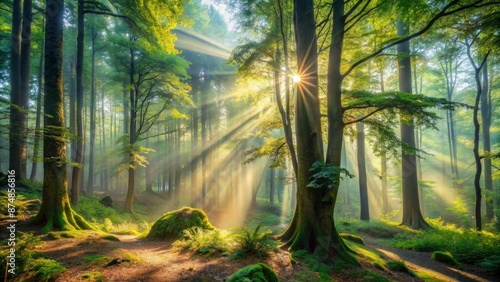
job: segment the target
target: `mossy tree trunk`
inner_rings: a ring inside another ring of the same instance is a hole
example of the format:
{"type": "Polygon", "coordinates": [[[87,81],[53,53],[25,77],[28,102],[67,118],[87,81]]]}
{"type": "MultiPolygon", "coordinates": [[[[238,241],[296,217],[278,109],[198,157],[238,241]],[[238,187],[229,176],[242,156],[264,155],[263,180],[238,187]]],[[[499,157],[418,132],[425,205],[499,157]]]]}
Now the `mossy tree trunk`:
{"type": "Polygon", "coordinates": [[[73,211],[70,205],[68,194],[66,163],[66,155],[64,121],[62,72],[63,24],[64,0],[47,0],[46,5],[46,11],[47,15],[45,45],[45,61],[50,63],[45,64],[45,74],[44,78],[45,84],[44,119],[44,173],[42,205],[40,210],[31,224],[43,224],[42,233],[55,229],[65,230],[84,229],[91,229],[90,225],[80,216],[73,211]]]}
{"type": "MultiPolygon", "coordinates": [[[[292,250],[303,249],[315,254],[321,260],[332,260],[336,258],[341,258],[346,261],[356,263],[355,259],[349,254],[348,249],[339,235],[334,223],[333,214],[338,189],[338,185],[332,189],[309,188],[307,186],[313,173],[309,170],[315,161],[323,161],[323,151],[318,92],[317,44],[316,39],[313,1],[309,0],[303,1],[295,0],[294,7],[295,36],[297,49],[297,58],[301,82],[297,84],[296,103],[296,133],[298,166],[297,199],[297,207],[295,215],[287,231],[282,235],[282,239],[288,239],[286,245],[292,250]]],[[[331,107],[330,94],[328,98],[329,134],[329,148],[328,154],[335,152],[334,156],[327,157],[331,161],[335,160],[339,167],[343,131],[342,114],[339,102],[337,108],[331,107]],[[332,123],[332,114],[339,118],[336,122],[332,123]],[[335,134],[331,135],[331,129],[335,130],[335,134]]],[[[340,75],[340,55],[343,49],[333,50],[342,46],[343,30],[339,33],[333,32],[333,38],[330,50],[329,77],[329,95],[332,86],[331,74],[338,74],[337,78],[339,94],[341,82],[340,75]],[[332,52],[340,52],[335,54],[332,61],[332,52]]],[[[343,13],[343,1],[336,1],[334,11],[343,13]]],[[[342,19],[341,14],[337,14],[336,20],[342,19]]],[[[334,26],[339,27],[335,21],[334,15],[334,26]]],[[[338,98],[340,103],[340,94],[338,98]]]]}

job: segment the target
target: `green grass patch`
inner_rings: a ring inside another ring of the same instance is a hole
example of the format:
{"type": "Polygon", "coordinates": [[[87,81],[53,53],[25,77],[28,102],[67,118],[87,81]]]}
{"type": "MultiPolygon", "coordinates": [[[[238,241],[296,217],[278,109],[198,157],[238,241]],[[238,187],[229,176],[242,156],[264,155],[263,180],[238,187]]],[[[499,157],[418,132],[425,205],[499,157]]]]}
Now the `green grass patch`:
{"type": "Polygon", "coordinates": [[[48,238],[53,240],[57,240],[65,238],[77,238],[86,237],[88,236],[88,232],[87,231],[77,230],[73,230],[71,231],[52,231],[47,233],[48,238]]]}
{"type": "Polygon", "coordinates": [[[396,237],[392,244],[397,247],[419,251],[427,251],[432,252],[438,250],[448,252],[460,263],[475,264],[481,266],[481,263],[489,258],[500,257],[500,235],[484,231],[479,232],[473,229],[466,229],[460,228],[452,224],[446,224],[439,218],[435,219],[427,219],[433,228],[428,230],[416,231],[412,236],[396,237]]]}
{"type": "Polygon", "coordinates": [[[378,269],[383,270],[387,270],[387,265],[382,255],[362,245],[356,244],[350,242],[346,242],[346,243],[350,249],[357,253],[357,255],[362,257],[365,259],[375,267],[378,269]]]}
{"type": "Polygon", "coordinates": [[[33,278],[34,276],[35,281],[44,281],[42,282],[48,281],[66,270],[60,263],[54,260],[45,258],[39,258],[30,263],[29,271],[33,273],[33,278]]]}
{"type": "Polygon", "coordinates": [[[93,271],[95,272],[90,272],[82,274],[82,276],[81,276],[83,280],[86,280],[100,282],[104,281],[104,275],[97,271],[93,271]]]}
{"type": "Polygon", "coordinates": [[[110,257],[105,255],[99,254],[94,254],[96,255],[91,255],[83,258],[81,259],[85,262],[99,264],[104,264],[113,258],[110,257]]]}
{"type": "MultiPolygon", "coordinates": [[[[345,265],[339,265],[343,262],[340,259],[336,260],[333,267],[320,262],[316,256],[304,250],[299,250],[301,251],[296,251],[292,253],[292,263],[301,262],[305,264],[312,271],[317,273],[319,281],[330,281],[330,277],[333,270],[336,268],[342,269],[346,267],[345,265]]],[[[311,279],[315,276],[312,274],[311,279]]]]}
{"type": "Polygon", "coordinates": [[[225,255],[229,254],[232,240],[229,235],[229,232],[222,230],[215,229],[211,230],[204,229],[197,227],[192,227],[194,228],[187,229],[183,231],[182,239],[175,241],[173,245],[194,252],[201,254],[208,255],[225,255]]]}

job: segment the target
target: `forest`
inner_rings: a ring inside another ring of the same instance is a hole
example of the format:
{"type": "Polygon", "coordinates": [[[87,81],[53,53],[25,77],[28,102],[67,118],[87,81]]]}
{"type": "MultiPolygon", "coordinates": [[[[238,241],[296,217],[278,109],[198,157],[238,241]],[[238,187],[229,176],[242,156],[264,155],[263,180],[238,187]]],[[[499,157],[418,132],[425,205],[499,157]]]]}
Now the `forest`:
{"type": "Polygon", "coordinates": [[[0,15],[0,273],[5,281],[261,281],[500,281],[500,0],[45,0],[1,0],[0,15]]]}

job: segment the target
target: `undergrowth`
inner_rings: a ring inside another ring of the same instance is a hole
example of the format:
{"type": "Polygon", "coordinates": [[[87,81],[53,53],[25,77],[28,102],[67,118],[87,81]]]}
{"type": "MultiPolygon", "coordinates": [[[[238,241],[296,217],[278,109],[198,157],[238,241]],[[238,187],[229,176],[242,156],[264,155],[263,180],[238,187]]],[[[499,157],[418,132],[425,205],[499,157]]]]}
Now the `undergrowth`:
{"type": "Polygon", "coordinates": [[[433,229],[419,231],[411,236],[405,235],[396,237],[393,244],[398,247],[420,251],[438,251],[449,252],[458,262],[498,268],[500,268],[500,247],[500,235],[484,231],[477,231],[473,229],[467,229],[459,228],[452,224],[445,224],[441,218],[427,220],[431,225],[433,229]]]}
{"type": "MultiPolygon", "coordinates": [[[[49,281],[58,274],[67,270],[58,262],[51,259],[45,258],[40,254],[34,251],[35,247],[41,244],[40,237],[30,233],[18,232],[16,239],[15,250],[16,248],[15,257],[15,276],[21,275],[24,277],[30,277],[35,281],[49,281]]],[[[11,254],[8,248],[2,248],[0,251],[0,265],[7,265],[7,256],[11,254]]],[[[2,267],[0,269],[0,276],[5,277],[6,268],[2,267]]],[[[7,246],[7,242],[2,242],[2,246],[7,246]]],[[[8,278],[13,276],[10,272],[8,278]]]]}

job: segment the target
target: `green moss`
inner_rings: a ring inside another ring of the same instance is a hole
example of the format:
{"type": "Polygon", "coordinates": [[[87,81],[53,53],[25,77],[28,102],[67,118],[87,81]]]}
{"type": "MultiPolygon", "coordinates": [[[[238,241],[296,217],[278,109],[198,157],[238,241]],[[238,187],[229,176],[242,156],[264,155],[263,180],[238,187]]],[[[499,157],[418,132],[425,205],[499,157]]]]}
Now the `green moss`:
{"type": "Polygon", "coordinates": [[[440,262],[450,265],[455,266],[459,266],[458,262],[456,260],[452,255],[452,254],[448,252],[436,251],[432,253],[432,258],[437,261],[440,262]]]}
{"type": "Polygon", "coordinates": [[[401,272],[409,274],[410,276],[417,277],[416,273],[409,268],[405,263],[405,262],[401,260],[402,261],[391,261],[387,262],[387,265],[390,270],[393,271],[401,272]]]}
{"type": "Polygon", "coordinates": [[[227,282],[247,282],[245,281],[252,282],[280,282],[275,272],[270,268],[266,265],[262,263],[257,263],[259,264],[250,265],[243,268],[239,270],[228,279],[227,282]]]}
{"type": "Polygon", "coordinates": [[[105,240],[114,241],[120,241],[119,238],[118,238],[115,236],[107,234],[103,234],[101,238],[105,240]]]}
{"type": "Polygon", "coordinates": [[[85,262],[100,264],[103,264],[108,261],[112,259],[111,257],[105,255],[99,254],[94,254],[96,255],[91,255],[83,258],[82,260],[85,262]]]}
{"type": "Polygon", "coordinates": [[[56,231],[48,232],[48,238],[55,240],[66,238],[78,238],[83,237],[87,235],[87,231],[73,230],[71,231],[56,231]]]}
{"type": "Polygon", "coordinates": [[[90,272],[82,274],[82,279],[86,280],[95,281],[99,282],[104,281],[104,275],[97,271],[93,271],[95,272],[90,272]]]}
{"type": "Polygon", "coordinates": [[[345,239],[358,244],[364,245],[364,242],[361,236],[356,235],[347,233],[340,233],[339,235],[344,239],[345,239]]]}
{"type": "Polygon", "coordinates": [[[175,239],[182,236],[182,231],[186,229],[196,227],[212,230],[214,229],[213,225],[209,222],[208,217],[203,210],[186,207],[169,212],[164,215],[154,223],[147,237],[149,239],[158,239],[162,240],[169,239],[175,239]]]}
{"type": "Polygon", "coordinates": [[[60,263],[54,260],[50,259],[42,258],[35,259],[31,265],[31,268],[34,274],[35,281],[50,281],[52,278],[67,270],[60,263]]]}

